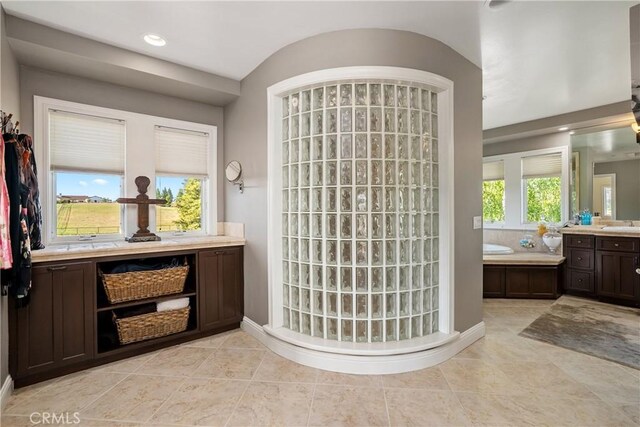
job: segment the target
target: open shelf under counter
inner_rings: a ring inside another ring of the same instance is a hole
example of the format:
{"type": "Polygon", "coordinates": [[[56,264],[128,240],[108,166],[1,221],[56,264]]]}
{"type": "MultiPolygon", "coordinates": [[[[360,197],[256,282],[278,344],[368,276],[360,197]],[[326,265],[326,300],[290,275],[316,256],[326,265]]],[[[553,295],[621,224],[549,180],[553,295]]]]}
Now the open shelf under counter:
{"type": "Polygon", "coordinates": [[[187,297],[195,296],[197,292],[193,291],[185,290],[184,292],[143,299],[129,301],[107,305],[97,307],[97,312],[111,311],[117,309],[133,307],[138,305],[142,305],[152,303],[157,303],[165,301],[187,297]]]}
{"type": "Polygon", "coordinates": [[[17,388],[41,381],[211,335],[239,327],[243,318],[244,286],[244,238],[218,236],[214,237],[187,237],[148,243],[93,243],[73,245],[51,246],[41,251],[33,251],[32,286],[29,306],[16,308],[15,300],[9,303],[9,369],[17,388]],[[182,266],[186,260],[189,268],[183,292],[116,303],[108,302],[99,271],[112,272],[115,265],[130,263],[145,263],[165,265],[176,258],[182,266]],[[129,317],[129,309],[184,297],[189,298],[190,311],[186,330],[168,335],[128,344],[120,344],[112,316],[129,317]]]}

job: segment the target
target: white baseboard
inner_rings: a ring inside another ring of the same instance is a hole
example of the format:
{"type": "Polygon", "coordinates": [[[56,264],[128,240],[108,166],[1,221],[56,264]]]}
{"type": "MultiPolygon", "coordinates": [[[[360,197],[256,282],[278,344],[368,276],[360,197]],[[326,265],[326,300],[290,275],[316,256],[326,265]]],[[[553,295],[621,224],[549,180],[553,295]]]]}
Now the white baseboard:
{"type": "Polygon", "coordinates": [[[449,359],[485,335],[485,324],[481,322],[461,333],[457,338],[438,347],[416,352],[379,356],[368,356],[341,354],[302,347],[281,340],[265,332],[264,328],[253,321],[245,317],[240,327],[274,352],[285,358],[307,366],[331,371],[354,374],[388,374],[409,372],[434,366],[449,359]]]}
{"type": "Polygon", "coordinates": [[[3,411],[13,391],[13,386],[14,386],[12,378],[9,374],[4,382],[0,391],[0,413],[3,411]]]}

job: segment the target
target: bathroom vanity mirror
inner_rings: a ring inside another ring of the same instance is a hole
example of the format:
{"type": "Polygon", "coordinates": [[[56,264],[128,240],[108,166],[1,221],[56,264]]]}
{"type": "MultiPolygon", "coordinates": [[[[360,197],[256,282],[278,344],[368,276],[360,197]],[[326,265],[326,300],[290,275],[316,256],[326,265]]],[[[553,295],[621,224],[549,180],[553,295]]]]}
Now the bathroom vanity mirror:
{"type": "Polygon", "coordinates": [[[225,174],[226,178],[230,183],[238,185],[241,193],[243,192],[242,167],[239,161],[232,160],[228,163],[225,169],[225,174]]]}
{"type": "Polygon", "coordinates": [[[636,143],[635,131],[625,122],[613,127],[579,131],[571,137],[572,152],[571,163],[571,208],[572,216],[586,209],[606,220],[640,220],[640,145],[636,143]]]}

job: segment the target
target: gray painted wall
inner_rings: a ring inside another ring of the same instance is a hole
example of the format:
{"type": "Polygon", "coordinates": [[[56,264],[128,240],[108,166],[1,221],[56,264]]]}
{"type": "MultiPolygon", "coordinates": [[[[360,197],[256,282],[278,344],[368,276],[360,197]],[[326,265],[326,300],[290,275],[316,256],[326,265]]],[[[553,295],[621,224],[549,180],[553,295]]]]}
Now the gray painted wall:
{"type": "Polygon", "coordinates": [[[556,133],[519,139],[515,139],[502,142],[486,144],[483,147],[483,156],[487,157],[488,156],[498,155],[556,147],[567,146],[570,144],[570,136],[568,132],[560,132],[556,133]]]}
{"type": "Polygon", "coordinates": [[[433,39],[413,33],[399,31],[372,29],[368,30],[349,30],[322,34],[291,44],[272,55],[243,80],[240,98],[225,107],[225,161],[238,160],[242,163],[245,186],[244,195],[230,190],[225,196],[225,217],[227,221],[244,223],[248,245],[245,249],[245,315],[260,324],[268,323],[267,227],[267,88],[273,84],[293,76],[322,69],[361,65],[380,65],[404,67],[425,70],[446,77],[454,82],[455,196],[455,330],[464,331],[482,320],[482,232],[472,229],[472,215],[482,215],[481,196],[482,121],[482,71],[449,47],[433,39]]]}
{"type": "MultiPolygon", "coordinates": [[[[218,146],[218,221],[224,220],[223,200],[224,196],[223,167],[224,148],[223,109],[206,104],[98,81],[22,66],[20,76],[20,89],[22,132],[33,134],[33,97],[36,95],[92,105],[206,124],[217,126],[218,146]]],[[[34,141],[37,150],[38,141],[34,141]]]]}
{"type": "MultiPolygon", "coordinates": [[[[20,86],[19,77],[19,67],[15,57],[8,44],[6,33],[5,13],[0,5],[0,106],[6,112],[11,112],[20,119],[20,103],[19,90],[20,86]]],[[[0,388],[8,375],[8,310],[7,306],[8,302],[7,297],[0,297],[0,388]]]]}
{"type": "Polygon", "coordinates": [[[635,160],[630,160],[610,162],[595,163],[594,168],[594,174],[605,174],[616,173],[616,219],[623,220],[636,220],[640,219],[640,159],[635,160]]]}

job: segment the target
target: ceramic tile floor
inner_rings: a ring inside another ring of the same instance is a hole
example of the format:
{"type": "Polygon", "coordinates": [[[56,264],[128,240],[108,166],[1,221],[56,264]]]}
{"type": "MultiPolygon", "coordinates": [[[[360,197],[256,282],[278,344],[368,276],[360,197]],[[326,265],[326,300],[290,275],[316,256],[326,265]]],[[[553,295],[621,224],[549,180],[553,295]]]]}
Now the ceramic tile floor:
{"type": "Polygon", "coordinates": [[[79,412],[82,426],[130,426],[141,425],[164,426],[178,425],[235,426],[271,425],[312,426],[345,425],[359,426],[406,425],[462,426],[467,425],[625,426],[640,425],[640,371],[571,351],[519,337],[517,333],[543,312],[552,302],[528,300],[485,300],[484,307],[487,335],[454,358],[436,367],[408,374],[381,376],[354,376],[321,371],[296,364],[273,354],[244,332],[236,331],[171,348],[15,391],[3,413],[2,426],[31,426],[28,415],[33,412],[79,412]]]}

